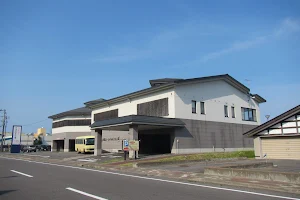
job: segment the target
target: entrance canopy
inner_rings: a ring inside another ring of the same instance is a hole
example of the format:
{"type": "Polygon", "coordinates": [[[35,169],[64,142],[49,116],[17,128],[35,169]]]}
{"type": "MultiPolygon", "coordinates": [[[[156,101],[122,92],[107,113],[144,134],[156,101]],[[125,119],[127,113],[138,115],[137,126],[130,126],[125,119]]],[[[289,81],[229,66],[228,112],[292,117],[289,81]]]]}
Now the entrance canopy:
{"type": "Polygon", "coordinates": [[[166,128],[183,127],[186,125],[179,119],[171,118],[157,117],[151,116],[133,115],[129,115],[131,116],[127,116],[115,118],[104,120],[94,122],[91,126],[92,131],[93,130],[97,129],[106,130],[113,130],[128,131],[131,125],[138,125],[138,129],[141,130],[157,129],[166,128]]]}

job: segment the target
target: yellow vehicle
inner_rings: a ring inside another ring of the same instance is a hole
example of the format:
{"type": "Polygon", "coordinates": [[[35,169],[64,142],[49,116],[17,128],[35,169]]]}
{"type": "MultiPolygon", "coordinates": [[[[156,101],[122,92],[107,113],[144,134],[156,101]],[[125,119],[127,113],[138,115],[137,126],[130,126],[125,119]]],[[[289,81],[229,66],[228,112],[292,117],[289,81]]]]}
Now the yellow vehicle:
{"type": "Polygon", "coordinates": [[[79,136],[81,137],[76,137],[75,142],[75,150],[79,153],[94,152],[94,145],[95,137],[93,136],[79,136]]]}

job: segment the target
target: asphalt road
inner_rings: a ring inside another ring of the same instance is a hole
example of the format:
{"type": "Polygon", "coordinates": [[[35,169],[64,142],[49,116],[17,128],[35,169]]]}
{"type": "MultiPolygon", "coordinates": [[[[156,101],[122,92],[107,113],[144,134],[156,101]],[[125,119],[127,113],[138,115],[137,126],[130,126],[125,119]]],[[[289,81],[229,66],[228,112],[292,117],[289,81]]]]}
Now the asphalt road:
{"type": "Polygon", "coordinates": [[[209,200],[222,200],[256,200],[293,199],[297,199],[296,197],[292,198],[285,195],[280,197],[267,193],[272,196],[267,196],[261,193],[249,193],[246,191],[220,188],[190,183],[179,182],[170,180],[146,177],[102,171],[92,170],[85,170],[81,168],[60,166],[52,164],[45,164],[0,158],[0,199],[11,200],[19,199],[26,200],[49,200],[60,199],[89,200],[96,199],[103,200],[107,199],[114,200],[139,200],[143,199],[148,200],[156,200],[160,199],[169,200],[209,200]]]}

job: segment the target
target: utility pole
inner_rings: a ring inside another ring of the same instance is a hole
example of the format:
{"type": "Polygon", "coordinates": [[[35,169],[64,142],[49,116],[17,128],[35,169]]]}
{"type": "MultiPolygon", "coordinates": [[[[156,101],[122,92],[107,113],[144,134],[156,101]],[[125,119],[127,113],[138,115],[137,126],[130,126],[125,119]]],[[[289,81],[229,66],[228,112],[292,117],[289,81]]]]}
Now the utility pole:
{"type": "Polygon", "coordinates": [[[3,142],[5,130],[7,117],[6,114],[6,110],[5,109],[1,109],[0,111],[3,111],[4,113],[2,123],[3,121],[2,128],[1,143],[1,152],[3,152],[3,142]]]}

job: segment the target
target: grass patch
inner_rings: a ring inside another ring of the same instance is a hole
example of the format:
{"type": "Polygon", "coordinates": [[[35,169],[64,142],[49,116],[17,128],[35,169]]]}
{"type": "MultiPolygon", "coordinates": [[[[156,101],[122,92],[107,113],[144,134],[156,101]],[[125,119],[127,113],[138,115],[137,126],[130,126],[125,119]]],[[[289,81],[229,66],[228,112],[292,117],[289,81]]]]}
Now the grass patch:
{"type": "Polygon", "coordinates": [[[125,164],[120,164],[120,166],[127,167],[133,167],[133,163],[123,163],[125,164]]]}
{"type": "Polygon", "coordinates": [[[108,164],[113,163],[120,162],[124,160],[123,158],[112,158],[114,159],[110,159],[103,161],[99,161],[100,164],[108,164]]]}
{"type": "Polygon", "coordinates": [[[255,156],[254,151],[238,151],[234,152],[225,152],[223,153],[219,152],[195,154],[182,155],[178,155],[164,158],[152,160],[150,161],[145,161],[145,163],[158,162],[164,163],[173,162],[195,161],[204,160],[222,159],[233,158],[254,158],[255,156]]]}

